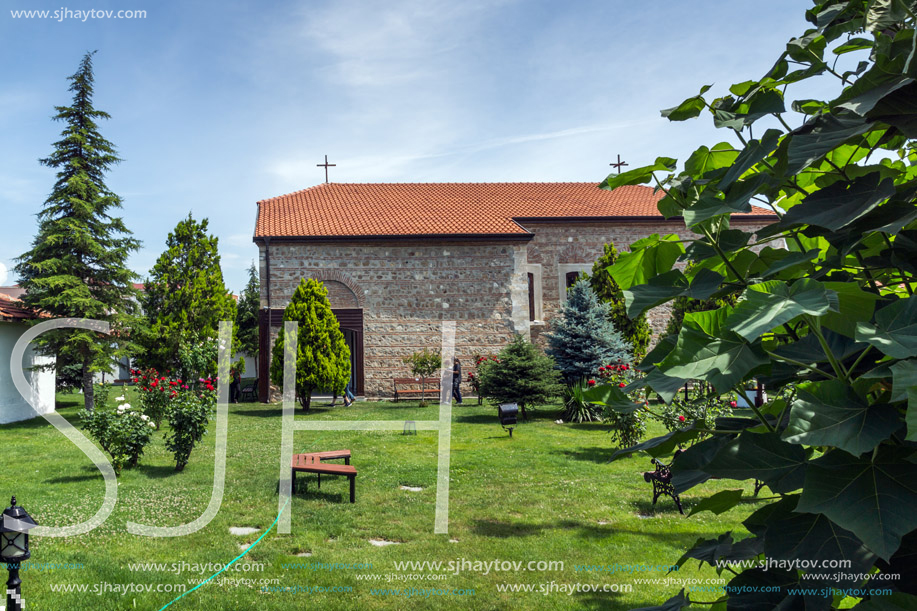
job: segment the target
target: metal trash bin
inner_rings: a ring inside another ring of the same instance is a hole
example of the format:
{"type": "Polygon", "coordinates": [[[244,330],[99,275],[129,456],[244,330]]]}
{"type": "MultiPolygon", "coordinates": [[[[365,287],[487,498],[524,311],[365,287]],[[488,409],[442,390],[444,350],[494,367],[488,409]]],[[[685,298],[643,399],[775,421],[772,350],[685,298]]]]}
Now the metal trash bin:
{"type": "Polygon", "coordinates": [[[501,426],[505,429],[509,431],[510,437],[512,437],[512,431],[517,423],[518,409],[518,405],[515,403],[507,403],[498,405],[498,414],[501,426]]]}

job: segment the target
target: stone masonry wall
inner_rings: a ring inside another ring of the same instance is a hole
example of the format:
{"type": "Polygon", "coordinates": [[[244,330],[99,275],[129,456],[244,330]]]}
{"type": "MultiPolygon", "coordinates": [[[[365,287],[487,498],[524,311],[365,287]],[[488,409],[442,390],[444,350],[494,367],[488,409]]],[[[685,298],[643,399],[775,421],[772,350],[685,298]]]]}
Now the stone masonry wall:
{"type": "MultiPolygon", "coordinates": [[[[365,393],[367,397],[391,397],[392,378],[410,375],[401,358],[425,347],[437,349],[441,346],[441,320],[457,321],[456,354],[468,370],[473,354],[494,354],[511,338],[514,331],[525,331],[514,326],[511,287],[518,284],[518,244],[486,242],[446,243],[297,243],[272,241],[270,247],[271,283],[271,308],[284,308],[302,278],[316,278],[330,285],[329,296],[333,308],[363,307],[364,316],[364,359],[365,393]]],[[[262,281],[262,307],[267,307],[267,283],[262,281]]],[[[261,271],[266,272],[263,245],[261,251],[261,271]]],[[[272,330],[272,345],[278,331],[272,330]]]]}
{"type": "MultiPolygon", "coordinates": [[[[652,222],[549,223],[545,222],[522,223],[528,230],[535,233],[535,238],[529,243],[527,260],[529,264],[540,264],[542,268],[542,303],[543,319],[548,324],[532,326],[532,339],[543,345],[545,341],[544,334],[550,330],[550,318],[556,314],[562,305],[562,287],[561,269],[570,270],[578,264],[586,268],[591,275],[591,266],[604,253],[604,243],[613,242],[619,253],[628,251],[631,243],[655,233],[662,235],[675,234],[686,239],[694,238],[688,235],[682,220],[665,221],[661,219],[652,222]]],[[[655,339],[663,332],[671,313],[670,303],[647,311],[647,317],[655,339]]],[[[751,232],[765,224],[760,222],[746,222],[734,220],[731,227],[751,232]]],[[[770,244],[776,248],[781,245],[770,244]]]]}
{"type": "MultiPolygon", "coordinates": [[[[564,272],[583,269],[590,273],[593,262],[603,253],[603,245],[612,240],[620,253],[629,249],[630,244],[653,233],[682,235],[685,231],[682,221],[658,222],[522,223],[536,236],[529,242],[466,241],[311,243],[272,241],[270,246],[271,272],[271,308],[284,308],[301,279],[311,277],[325,282],[333,308],[363,308],[364,317],[364,353],[365,395],[374,399],[392,396],[392,379],[410,374],[400,359],[423,347],[440,348],[442,320],[457,321],[456,354],[468,372],[475,354],[496,354],[518,331],[543,346],[550,321],[562,305],[564,272]],[[526,272],[534,271],[538,267],[541,283],[541,301],[536,310],[538,320],[530,325],[526,272]]],[[[649,310],[648,317],[655,338],[664,330],[671,308],[667,305],[649,310]]],[[[763,223],[733,222],[733,227],[752,232],[763,223]]],[[[262,282],[261,308],[268,307],[267,282],[262,282]]],[[[266,278],[265,250],[262,244],[260,256],[261,278],[266,278]]],[[[272,328],[271,346],[278,331],[272,328]]]]}

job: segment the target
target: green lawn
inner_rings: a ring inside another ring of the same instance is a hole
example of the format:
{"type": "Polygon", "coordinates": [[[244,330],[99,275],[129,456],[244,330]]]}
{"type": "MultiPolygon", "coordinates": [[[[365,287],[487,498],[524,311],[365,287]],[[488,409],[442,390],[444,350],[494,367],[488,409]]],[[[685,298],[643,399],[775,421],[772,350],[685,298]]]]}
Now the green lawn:
{"type": "MultiPolygon", "coordinates": [[[[349,504],[346,478],[326,478],[318,491],[313,476],[299,476],[310,484],[291,501],[293,535],[268,534],[241,562],[263,563],[264,571],[223,573],[224,582],[208,584],[168,608],[213,610],[318,608],[623,609],[659,603],[680,590],[678,586],[634,584],[635,578],[666,577],[664,572],[636,574],[576,571],[575,565],[660,564],[674,562],[696,538],[743,527],[738,523],[751,507],[743,505],[718,517],[706,512],[689,518],[679,515],[668,497],[652,509],[650,489],[640,474],[650,466],[646,455],[608,463],[613,450],[605,424],[556,425],[557,411],[541,409],[533,421],[519,425],[512,439],[498,426],[494,407],[464,404],[453,409],[449,535],[433,535],[438,433],[421,431],[415,436],[392,432],[296,432],[295,452],[349,448],[358,472],[356,505],[349,504]],[[479,573],[470,569],[432,582],[430,570],[402,570],[399,575],[419,574],[424,580],[386,583],[361,580],[358,576],[395,574],[395,561],[461,561],[563,561],[564,570],[479,573]],[[474,595],[416,596],[373,594],[373,588],[474,589],[474,595]],[[565,593],[558,588],[576,584],[633,584],[631,593],[565,593]],[[261,580],[273,580],[273,585],[351,589],[345,592],[261,592],[261,580]],[[315,570],[283,567],[285,563],[372,564],[372,569],[315,570]],[[499,592],[498,584],[534,584],[535,592],[499,592]],[[369,539],[399,542],[386,547],[371,546],[369,539]],[[402,490],[401,486],[421,487],[421,491],[402,490]]],[[[30,610],[93,609],[160,609],[178,595],[154,590],[210,576],[209,572],[130,571],[128,563],[227,564],[271,525],[276,516],[281,415],[279,406],[250,403],[230,406],[227,483],[221,511],[205,529],[182,538],[145,538],[126,533],[127,520],[165,527],[189,522],[201,514],[209,501],[213,476],[214,436],[208,435],[183,473],[175,473],[160,430],[137,469],[126,471],[120,480],[118,506],[105,524],[93,532],[70,538],[32,538],[33,563],[82,563],[84,568],[23,571],[23,594],[30,610]],[[112,589],[128,583],[154,587],[152,592],[122,594],[112,589]],[[240,537],[230,533],[230,527],[257,527],[258,532],[240,537]],[[55,592],[54,587],[88,585],[89,592],[55,592]]],[[[3,453],[1,494],[15,494],[39,524],[59,526],[81,522],[97,512],[104,488],[101,476],[80,451],[41,419],[0,427],[3,453]]],[[[430,420],[438,418],[438,406],[419,408],[416,403],[359,403],[348,409],[319,403],[302,419],[430,420]]],[[[739,487],[739,482],[710,481],[682,497],[687,509],[714,491],[739,487]]],[[[76,424],[79,395],[60,395],[60,412],[76,424]]],[[[694,563],[669,577],[715,579],[714,571],[698,572],[694,563]]]]}

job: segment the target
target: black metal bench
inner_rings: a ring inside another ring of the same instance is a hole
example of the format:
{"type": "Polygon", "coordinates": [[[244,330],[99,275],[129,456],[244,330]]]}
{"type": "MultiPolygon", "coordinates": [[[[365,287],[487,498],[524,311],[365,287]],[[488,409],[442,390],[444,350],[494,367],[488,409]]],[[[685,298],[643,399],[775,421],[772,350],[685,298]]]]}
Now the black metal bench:
{"type": "Polygon", "coordinates": [[[240,394],[240,400],[245,401],[246,397],[250,397],[250,401],[256,401],[258,394],[258,379],[256,378],[252,383],[247,385],[241,389],[240,394]]]}
{"type": "MultiPolygon", "coordinates": [[[[644,480],[648,483],[652,482],[653,486],[653,505],[654,507],[659,497],[663,495],[670,496],[674,501],[680,513],[684,515],[683,509],[678,495],[672,482],[672,473],[670,468],[671,464],[667,465],[653,457],[652,462],[655,467],[654,471],[646,472],[643,473],[644,480]]],[[[757,497],[759,492],[765,483],[756,479],[754,483],[754,497],[757,497]]],[[[672,460],[686,450],[677,450],[672,460]]]]}
{"type": "Polygon", "coordinates": [[[675,490],[674,485],[671,483],[672,475],[669,465],[666,465],[654,457],[651,462],[655,467],[654,471],[644,472],[643,476],[645,481],[653,484],[653,499],[652,503],[654,507],[660,495],[668,495],[673,499],[680,513],[684,515],[679,496],[675,490]]]}

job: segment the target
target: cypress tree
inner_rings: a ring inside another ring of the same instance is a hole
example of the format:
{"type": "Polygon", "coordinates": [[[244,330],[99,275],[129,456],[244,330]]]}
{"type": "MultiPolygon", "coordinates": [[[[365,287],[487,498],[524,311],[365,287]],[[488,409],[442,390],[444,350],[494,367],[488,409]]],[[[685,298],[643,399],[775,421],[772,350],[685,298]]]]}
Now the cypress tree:
{"type": "MultiPolygon", "coordinates": [[[[144,347],[143,364],[162,370],[177,370],[180,365],[178,354],[182,347],[203,341],[212,341],[217,337],[220,320],[234,321],[236,317],[236,303],[225,287],[220,262],[217,237],[208,235],[208,219],[196,222],[189,213],[188,217],[180,222],[167,238],[167,249],[157,260],[146,283],[143,305],[148,321],[148,331],[142,340],[144,347]]],[[[234,347],[236,336],[234,324],[234,347]]]]}
{"type": "Polygon", "coordinates": [[[600,301],[588,282],[577,282],[568,292],[566,302],[561,310],[560,315],[552,319],[553,332],[547,334],[549,348],[545,351],[555,359],[558,368],[569,383],[597,373],[599,367],[610,363],[630,361],[630,354],[626,343],[609,319],[609,305],[600,301]]]}
{"type": "Polygon", "coordinates": [[[54,120],[63,122],[65,127],[50,156],[40,160],[41,164],[58,170],[56,183],[38,215],[38,231],[30,250],[19,257],[16,268],[21,286],[27,291],[22,298],[27,305],[56,317],[86,318],[108,322],[113,332],[110,336],[84,330],[61,330],[44,333],[34,343],[42,353],[56,356],[58,369],[79,367],[85,408],[90,411],[94,408],[93,373],[108,369],[118,359],[134,350],[129,331],[137,325],[134,281],[138,278],[127,266],[128,257],[140,244],[114,212],[121,208],[122,200],[105,185],[104,176],[119,160],[114,145],[100,134],[96,121],[110,118],[110,114],[93,108],[93,51],[83,57],[76,72],[68,78],[73,98],[70,106],[57,106],[54,120]]]}
{"type": "Polygon", "coordinates": [[[629,344],[635,360],[646,354],[652,335],[645,313],[641,313],[636,319],[629,318],[626,313],[626,306],[623,292],[608,272],[608,268],[615,264],[619,254],[612,241],[604,245],[604,254],[594,263],[589,281],[592,288],[600,300],[609,304],[609,318],[615,327],[629,344]]]}
{"type": "MultiPolygon", "coordinates": [[[[296,369],[296,393],[304,410],[310,409],[312,391],[318,389],[326,389],[342,395],[350,376],[350,352],[330,304],[325,287],[317,280],[304,278],[298,286],[284,312],[283,321],[298,321],[296,369]]],[[[283,384],[284,333],[282,328],[273,347],[271,367],[271,378],[273,383],[279,386],[283,384]]]]}
{"type": "Polygon", "coordinates": [[[257,372],[257,365],[259,358],[259,333],[258,314],[260,307],[260,282],[258,272],[253,261],[249,269],[249,280],[239,299],[237,310],[236,324],[239,342],[239,349],[255,359],[257,372]]]}

